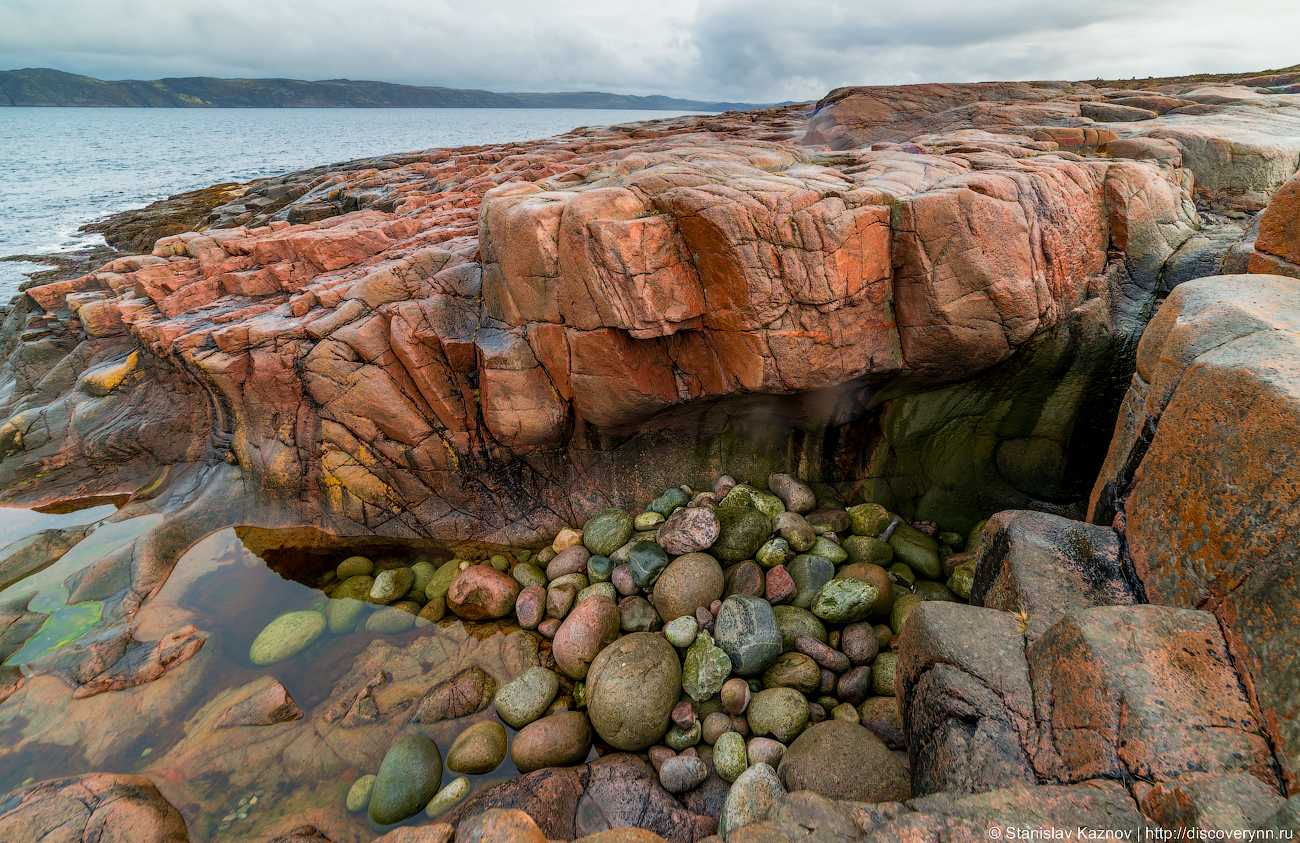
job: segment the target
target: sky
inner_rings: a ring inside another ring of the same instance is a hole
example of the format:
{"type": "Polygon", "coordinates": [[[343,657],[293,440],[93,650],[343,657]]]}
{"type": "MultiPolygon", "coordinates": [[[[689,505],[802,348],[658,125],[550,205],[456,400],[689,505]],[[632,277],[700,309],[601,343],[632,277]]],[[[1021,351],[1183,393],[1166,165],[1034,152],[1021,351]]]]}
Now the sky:
{"type": "Polygon", "coordinates": [[[1260,70],[1300,63],[1300,1],[1288,0],[860,0],[340,0],[0,0],[0,70],[46,66],[104,79],[149,79],[170,76],[345,78],[502,91],[601,91],[754,102],[816,99],[836,86],[947,81],[1120,78],[1260,70]]]}

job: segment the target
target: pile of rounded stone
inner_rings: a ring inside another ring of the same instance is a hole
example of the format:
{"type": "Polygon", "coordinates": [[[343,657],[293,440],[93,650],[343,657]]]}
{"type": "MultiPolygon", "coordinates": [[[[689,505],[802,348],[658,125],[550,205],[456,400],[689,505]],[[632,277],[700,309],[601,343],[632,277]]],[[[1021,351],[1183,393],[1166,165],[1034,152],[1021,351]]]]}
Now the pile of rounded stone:
{"type": "Polygon", "coordinates": [[[912,608],[923,600],[964,600],[969,594],[979,527],[968,538],[925,524],[912,524],[871,502],[848,508],[835,499],[818,499],[808,486],[789,475],[773,474],[766,491],[722,477],[711,492],[670,488],[637,515],[614,508],[598,513],[579,530],[565,530],[534,560],[514,565],[510,578],[485,565],[467,569],[449,586],[448,608],[461,615],[468,606],[505,605],[504,595],[519,587],[513,606],[519,623],[551,639],[555,669],[533,668],[500,689],[495,702],[500,718],[517,730],[510,755],[521,771],[580,763],[594,738],[618,750],[648,752],[666,790],[681,793],[703,784],[711,767],[730,782],[756,762],[777,767],[788,747],[812,724],[829,719],[864,725],[878,756],[904,748],[894,691],[895,654],[889,651],[912,608]],[[561,686],[573,683],[571,694],[554,711],[561,686]]]}
{"type": "MultiPolygon", "coordinates": [[[[580,764],[593,748],[647,753],[667,791],[680,794],[702,785],[712,771],[732,783],[754,764],[769,765],[789,791],[815,783],[819,791],[862,802],[906,799],[908,786],[901,721],[894,695],[895,643],[911,610],[924,600],[964,600],[969,596],[980,525],[967,537],[899,517],[873,502],[851,506],[817,495],[790,475],[772,474],[766,491],[722,476],[708,493],[680,487],[667,490],[638,514],[612,508],[596,514],[580,530],[565,529],[541,552],[519,551],[478,564],[458,559],[415,575],[424,600],[415,617],[435,619],[447,610],[465,620],[513,619],[551,641],[550,659],[503,684],[493,700],[500,719],[516,730],[508,755],[521,772],[580,764]],[[811,729],[829,719],[834,729],[811,729]]],[[[334,603],[358,576],[381,581],[357,573],[333,589],[334,603]]],[[[493,762],[504,761],[506,742],[496,739],[493,762]]],[[[440,794],[429,813],[446,811],[448,795],[440,794]]]]}

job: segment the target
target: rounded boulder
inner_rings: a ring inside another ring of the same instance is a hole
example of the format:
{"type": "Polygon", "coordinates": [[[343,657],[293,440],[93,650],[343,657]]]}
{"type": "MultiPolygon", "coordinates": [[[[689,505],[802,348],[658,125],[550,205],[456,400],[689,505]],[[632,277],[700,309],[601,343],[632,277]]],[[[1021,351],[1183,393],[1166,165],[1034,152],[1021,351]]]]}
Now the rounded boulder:
{"type": "Polygon", "coordinates": [[[468,620],[489,620],[504,617],[512,611],[520,590],[520,584],[512,577],[487,565],[475,565],[466,569],[456,576],[446,594],[447,607],[460,618],[468,620]]]}
{"type": "Polygon", "coordinates": [[[726,583],[721,566],[713,556],[699,551],[681,556],[671,562],[661,574],[654,587],[654,604],[662,620],[667,623],[684,616],[694,616],[696,608],[709,606],[713,601],[721,598],[726,583]]]}
{"type": "Polygon", "coordinates": [[[857,724],[842,720],[827,720],[807,728],[785,751],[778,767],[778,775],[787,791],[810,790],[826,798],[869,803],[900,802],[910,798],[909,776],[903,765],[871,731],[857,724]]]}
{"type": "Polygon", "coordinates": [[[586,687],[588,710],[592,725],[601,738],[617,749],[625,751],[641,751],[659,742],[669,730],[672,711],[681,693],[681,666],[677,652],[665,638],[648,631],[624,636],[602,650],[592,663],[587,674],[586,687]]]}
{"type": "Polygon", "coordinates": [[[553,654],[557,665],[566,675],[578,681],[586,678],[590,666],[599,653],[620,635],[620,612],[614,601],[605,595],[596,595],[578,604],[563,621],[553,640],[553,654]]]}

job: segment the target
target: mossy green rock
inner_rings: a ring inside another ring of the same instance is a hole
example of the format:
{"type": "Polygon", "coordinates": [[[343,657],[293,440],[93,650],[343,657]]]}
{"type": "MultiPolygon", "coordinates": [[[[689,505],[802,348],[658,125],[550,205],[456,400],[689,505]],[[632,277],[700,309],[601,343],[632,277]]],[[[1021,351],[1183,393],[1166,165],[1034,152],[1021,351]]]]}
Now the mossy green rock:
{"type": "Polygon", "coordinates": [[[374,564],[369,558],[362,556],[353,556],[344,560],[336,567],[336,573],[340,580],[345,580],[357,576],[368,576],[372,574],[375,568],[374,564]]]}
{"type": "Polygon", "coordinates": [[[813,547],[807,551],[808,555],[820,557],[826,559],[835,565],[842,564],[850,560],[847,551],[838,543],[823,536],[818,536],[815,540],[813,547]]]}
{"type": "MultiPolygon", "coordinates": [[[[593,596],[604,596],[617,604],[620,599],[616,589],[612,583],[605,582],[591,584],[579,591],[574,602],[575,607],[593,596]]],[[[653,612],[652,607],[649,611],[653,612]]]]}
{"type": "Polygon", "coordinates": [[[475,724],[467,728],[457,737],[448,751],[447,766],[451,771],[471,775],[481,775],[493,771],[504,761],[507,751],[507,737],[504,727],[492,720],[487,720],[475,724]]]}
{"type": "Polygon", "coordinates": [[[733,782],[748,768],[747,748],[746,743],[742,735],[736,732],[727,732],[720,736],[714,746],[713,755],[713,765],[719,776],[728,782],[733,782]]]}
{"type": "Polygon", "coordinates": [[[608,557],[629,541],[634,531],[634,518],[630,513],[619,509],[605,509],[587,521],[583,529],[583,544],[593,556],[604,556],[608,557]]]}
{"type": "Polygon", "coordinates": [[[914,586],[916,595],[927,601],[955,602],[957,597],[941,583],[929,580],[918,580],[914,586]]]}
{"type": "Polygon", "coordinates": [[[682,669],[682,688],[695,702],[702,702],[718,694],[731,673],[732,663],[726,652],[715,645],[710,635],[706,632],[701,632],[687,650],[682,669]]]}
{"type": "Polygon", "coordinates": [[[443,769],[441,754],[433,741],[421,735],[408,735],[395,743],[385,756],[378,772],[369,804],[369,817],[376,825],[385,826],[395,824],[423,810],[441,785],[443,769]]]}
{"type": "Polygon", "coordinates": [[[961,533],[950,531],[939,532],[936,538],[941,545],[954,549],[959,549],[964,547],[966,539],[961,533]]]}
{"type": "Polygon", "coordinates": [[[827,559],[807,554],[799,554],[786,568],[796,588],[796,594],[791,604],[797,608],[810,609],[816,595],[835,574],[835,566],[827,559]]]}
{"type": "Polygon", "coordinates": [[[855,579],[832,579],[817,593],[811,608],[812,614],[828,622],[846,624],[858,622],[866,619],[870,616],[878,595],[876,588],[869,583],[855,579]]]}
{"type": "Polygon", "coordinates": [[[737,484],[718,504],[719,509],[738,507],[751,507],[757,509],[770,519],[776,517],[785,510],[784,504],[779,497],[769,492],[764,492],[746,484],[737,484]]]}
{"type": "Polygon", "coordinates": [[[975,572],[975,559],[957,565],[947,583],[947,588],[964,601],[969,601],[975,572]]]}
{"type": "Polygon", "coordinates": [[[664,743],[670,748],[677,752],[684,750],[689,747],[697,746],[702,738],[702,724],[697,720],[688,730],[674,725],[664,737],[664,743]]]}
{"type": "Polygon", "coordinates": [[[289,658],[306,648],[326,629],[327,623],[325,616],[317,611],[297,611],[281,615],[269,624],[256,638],[250,648],[250,660],[257,665],[269,665],[289,658]]]}
{"type": "Polygon", "coordinates": [[[678,487],[674,487],[667,490],[648,505],[645,510],[655,512],[666,517],[672,514],[674,510],[687,504],[690,498],[685,491],[678,487]]]}
{"type": "Polygon", "coordinates": [[[873,688],[877,696],[895,697],[895,678],[897,667],[898,653],[880,653],[872,664],[872,674],[873,688]]]}
{"type": "Polygon", "coordinates": [[[719,525],[719,536],[710,549],[710,554],[722,561],[738,562],[753,558],[758,550],[766,541],[771,532],[771,521],[767,515],[755,508],[742,506],[719,508],[717,514],[719,525]]]}
{"type": "Polygon", "coordinates": [[[942,566],[939,558],[938,543],[931,537],[909,525],[900,522],[888,541],[896,556],[924,578],[935,579],[942,575],[942,566]]]}
{"type": "Polygon", "coordinates": [[[907,564],[900,562],[896,562],[887,567],[887,572],[899,581],[908,585],[913,585],[917,580],[916,574],[907,564]]]}
{"type": "Polygon", "coordinates": [[[905,594],[895,599],[890,616],[890,627],[896,635],[901,635],[908,616],[914,608],[924,602],[922,597],[912,594],[905,594]]]}
{"type": "Polygon", "coordinates": [[[842,546],[848,557],[848,561],[853,564],[872,564],[885,567],[890,564],[894,556],[894,551],[887,542],[880,541],[876,536],[861,536],[853,535],[844,540],[842,546]]]}
{"type": "Polygon", "coordinates": [[[444,599],[450,587],[452,582],[461,571],[460,564],[461,560],[451,560],[438,567],[425,589],[426,599],[430,601],[437,599],[444,599]]]}
{"type": "Polygon", "coordinates": [[[964,552],[969,553],[976,553],[979,551],[984,529],[988,522],[988,518],[980,521],[973,527],[968,536],[964,548],[964,552]]]}
{"type": "Polygon", "coordinates": [[[419,562],[412,565],[410,569],[415,577],[414,582],[407,596],[411,598],[417,598],[422,602],[427,600],[426,590],[437,570],[436,566],[428,562],[419,562]]]}
{"type": "Polygon", "coordinates": [[[854,535],[863,536],[877,536],[885,530],[896,517],[882,506],[874,503],[865,503],[849,508],[847,512],[850,520],[850,529],[854,535]]]}
{"type": "Polygon", "coordinates": [[[757,552],[755,557],[757,562],[766,568],[770,568],[786,563],[790,545],[783,537],[770,540],[763,544],[757,552]]]}
{"type": "Polygon", "coordinates": [[[518,563],[511,571],[511,576],[520,584],[521,589],[536,585],[546,588],[548,582],[545,572],[535,565],[528,563],[518,563]]]}
{"type": "Polygon", "coordinates": [[[746,717],[752,733],[757,736],[771,735],[781,742],[787,744],[800,734],[809,721],[808,703],[804,695],[792,688],[779,687],[758,691],[751,700],[746,712],[746,717]]]}
{"type": "Polygon", "coordinates": [[[782,640],[783,653],[795,651],[795,640],[800,635],[810,635],[822,643],[827,643],[828,637],[827,630],[821,621],[808,610],[788,605],[773,606],[773,614],[776,620],[782,640]]]}
{"type": "Polygon", "coordinates": [[[665,517],[660,513],[652,511],[646,511],[634,517],[634,528],[637,532],[655,530],[665,521],[665,517]]]}
{"type": "Polygon", "coordinates": [[[349,578],[336,587],[332,593],[330,601],[325,605],[325,615],[329,631],[336,634],[348,633],[355,629],[359,616],[369,607],[368,596],[373,583],[373,578],[367,575],[357,575],[349,578]]]}

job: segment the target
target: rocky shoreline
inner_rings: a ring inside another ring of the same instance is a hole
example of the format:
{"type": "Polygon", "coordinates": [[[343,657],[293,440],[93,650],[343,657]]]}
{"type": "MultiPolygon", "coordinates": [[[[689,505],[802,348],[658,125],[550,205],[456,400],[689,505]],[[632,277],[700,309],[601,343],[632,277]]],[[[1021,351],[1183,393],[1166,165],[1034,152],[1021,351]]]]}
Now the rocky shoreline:
{"type": "MultiPolygon", "coordinates": [[[[87,841],[107,827],[131,840],[423,841],[976,840],[991,827],[1296,829],[1300,759],[1294,525],[1300,370],[1300,93],[1300,74],[1126,88],[1059,82],[840,88],[815,105],[582,130],[542,141],[388,156],[290,175],[158,207],[121,221],[123,240],[153,253],[118,258],[86,275],[33,286],[6,308],[0,339],[0,484],[6,504],[51,508],[114,501],[120,521],[162,515],[158,525],[64,579],[67,605],[97,605],[96,630],[0,674],[0,755],[83,740],[84,776],[29,783],[0,799],[0,836],[38,837],[59,821],[87,841]],[[239,657],[257,677],[206,695],[211,633],[159,600],[194,546],[233,528],[246,548],[323,597],[270,620],[239,657]],[[363,636],[325,697],[300,706],[276,675],[325,643],[363,636]],[[151,725],[186,712],[183,733],[132,775],[95,771],[151,725]],[[89,741],[108,706],[153,714],[89,741]]],[[[45,621],[21,579],[54,563],[86,536],[56,531],[5,551],[0,653],[9,659],[45,621]]]]}

